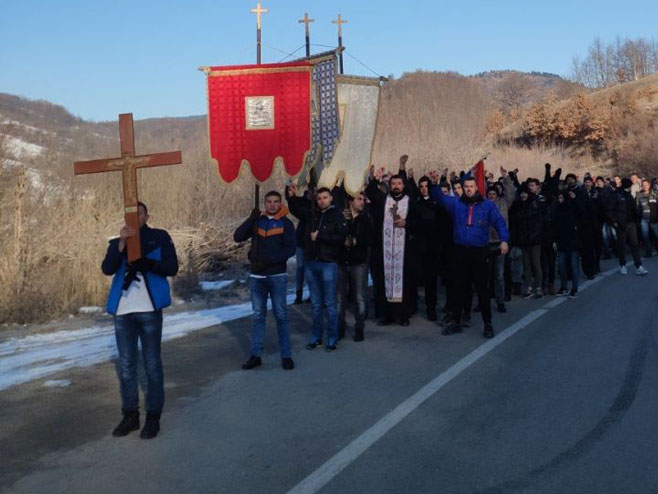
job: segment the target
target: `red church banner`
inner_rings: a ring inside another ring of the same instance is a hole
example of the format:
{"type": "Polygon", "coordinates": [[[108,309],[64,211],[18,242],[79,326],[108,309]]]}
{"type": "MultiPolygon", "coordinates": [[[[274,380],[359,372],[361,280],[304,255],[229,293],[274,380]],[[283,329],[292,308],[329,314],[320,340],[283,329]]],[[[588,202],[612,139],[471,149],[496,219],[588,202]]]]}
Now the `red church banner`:
{"type": "Polygon", "coordinates": [[[207,75],[209,140],[211,157],[217,161],[221,178],[228,183],[238,178],[243,162],[248,164],[256,180],[265,181],[270,177],[276,158],[282,159],[288,176],[296,176],[302,169],[306,155],[311,146],[311,66],[307,61],[290,63],[212,67],[204,68],[207,75]]]}

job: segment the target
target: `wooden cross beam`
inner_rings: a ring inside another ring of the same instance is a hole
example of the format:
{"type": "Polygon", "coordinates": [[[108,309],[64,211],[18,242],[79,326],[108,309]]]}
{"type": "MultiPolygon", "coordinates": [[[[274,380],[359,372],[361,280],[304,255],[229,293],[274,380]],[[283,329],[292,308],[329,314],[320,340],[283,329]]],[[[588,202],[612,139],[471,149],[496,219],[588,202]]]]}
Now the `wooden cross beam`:
{"type": "Polygon", "coordinates": [[[307,37],[309,34],[309,24],[314,22],[315,20],[311,18],[310,18],[308,13],[304,13],[304,18],[299,20],[298,19],[298,23],[304,23],[305,25],[305,30],[307,37]]]}
{"type": "Polygon", "coordinates": [[[336,19],[332,20],[331,22],[338,25],[338,34],[339,38],[342,38],[342,25],[348,23],[348,20],[346,20],[342,19],[342,15],[338,14],[336,19]]]}
{"type": "Polygon", "coordinates": [[[122,171],[125,222],[138,233],[128,239],[128,262],[135,261],[141,257],[141,248],[139,234],[138,200],[137,179],[137,168],[144,168],[178,164],[182,162],[181,151],[176,151],[136,156],[135,152],[133,118],[131,114],[119,114],[119,127],[121,151],[121,157],[86,161],[79,161],[74,163],[74,171],[75,175],[87,174],[114,171],[122,171]]]}
{"type": "Polygon", "coordinates": [[[261,3],[259,2],[258,1],[256,9],[251,9],[251,12],[256,14],[257,16],[257,29],[260,30],[261,28],[261,15],[268,12],[268,9],[265,9],[261,7],[261,3]]]}

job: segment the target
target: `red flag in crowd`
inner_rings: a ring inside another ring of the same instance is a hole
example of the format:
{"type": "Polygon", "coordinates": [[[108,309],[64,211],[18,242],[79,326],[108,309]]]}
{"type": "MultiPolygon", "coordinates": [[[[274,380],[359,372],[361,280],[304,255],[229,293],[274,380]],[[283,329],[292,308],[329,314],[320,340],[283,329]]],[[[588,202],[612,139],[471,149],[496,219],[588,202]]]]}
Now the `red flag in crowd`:
{"type": "Polygon", "coordinates": [[[474,177],[475,178],[478,190],[482,196],[486,196],[486,185],[484,165],[484,160],[480,160],[475,166],[474,177]]]}
{"type": "Polygon", "coordinates": [[[230,183],[238,177],[243,160],[248,162],[255,180],[264,181],[270,177],[275,159],[283,159],[287,174],[293,176],[301,172],[305,157],[311,146],[311,65],[306,61],[289,63],[212,67],[206,67],[208,96],[208,120],[211,157],[217,161],[221,178],[230,183]]]}

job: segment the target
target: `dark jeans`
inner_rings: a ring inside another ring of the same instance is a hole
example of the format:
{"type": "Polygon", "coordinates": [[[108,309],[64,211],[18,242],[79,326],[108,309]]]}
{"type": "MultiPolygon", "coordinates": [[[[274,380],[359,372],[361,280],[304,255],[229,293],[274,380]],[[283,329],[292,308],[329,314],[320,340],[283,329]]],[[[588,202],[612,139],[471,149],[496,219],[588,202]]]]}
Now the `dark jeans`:
{"type": "Polygon", "coordinates": [[[422,278],[422,283],[424,287],[424,291],[426,310],[427,314],[436,313],[437,297],[437,290],[439,271],[439,257],[436,252],[429,251],[421,254],[422,278]]]}
{"type": "Polygon", "coordinates": [[[578,282],[580,274],[579,255],[578,251],[572,251],[568,252],[564,251],[558,251],[558,268],[560,276],[560,290],[567,290],[567,284],[570,279],[572,282],[572,289],[576,291],[578,290],[578,282]]]}
{"type": "Polygon", "coordinates": [[[524,281],[527,289],[531,288],[537,291],[541,289],[542,285],[541,249],[541,245],[535,245],[531,246],[523,247],[523,257],[524,277],[524,281]]]}
{"type": "Polygon", "coordinates": [[[253,310],[251,355],[260,357],[263,350],[266,325],[267,305],[268,295],[272,302],[272,310],[276,321],[279,347],[281,358],[291,357],[291,351],[289,335],[289,325],[286,300],[287,290],[287,274],[268,276],[264,278],[249,277],[249,284],[253,310]]]}
{"type": "MultiPolygon", "coordinates": [[[[493,292],[495,296],[495,300],[497,304],[503,304],[505,301],[505,282],[504,278],[505,268],[505,263],[507,255],[500,254],[500,250],[499,249],[490,252],[491,259],[490,260],[491,265],[490,270],[493,288],[493,292]]],[[[491,285],[490,283],[489,289],[491,289],[491,285]]]]}
{"type": "Polygon", "coordinates": [[[296,269],[295,273],[296,285],[296,291],[302,291],[304,283],[304,262],[303,247],[297,247],[296,252],[296,269]]]}
{"type": "Polygon", "coordinates": [[[309,287],[311,299],[312,317],[312,328],[309,343],[316,343],[322,339],[324,328],[324,314],[326,311],[327,327],[327,345],[336,345],[338,334],[337,291],[337,263],[314,261],[305,261],[305,277],[309,287]]]}
{"type": "Polygon", "coordinates": [[[162,311],[127,313],[126,315],[114,316],[115,335],[119,354],[118,373],[123,410],[130,411],[138,411],[138,376],[137,372],[138,356],[138,338],[141,343],[143,360],[147,378],[146,407],[147,412],[161,413],[164,403],[164,378],[161,357],[162,311]]]}
{"type": "Polygon", "coordinates": [[[555,280],[555,276],[556,254],[551,243],[544,243],[541,247],[541,253],[540,257],[542,274],[542,286],[547,287],[550,285],[554,285],[555,280]]]}
{"type": "Polygon", "coordinates": [[[597,240],[597,232],[598,228],[594,229],[596,226],[588,227],[583,227],[579,232],[580,243],[582,247],[582,266],[584,274],[589,278],[593,278],[598,271],[598,261],[596,244],[597,240]]]}
{"type": "Polygon", "coordinates": [[[339,333],[343,336],[345,329],[345,321],[346,307],[348,303],[348,291],[351,291],[355,299],[355,329],[363,331],[367,310],[366,300],[367,290],[368,265],[364,264],[346,266],[342,265],[338,267],[338,275],[337,306],[339,322],[339,333]]]}
{"type": "Polygon", "coordinates": [[[492,319],[491,308],[488,287],[488,279],[490,256],[490,252],[489,247],[475,248],[460,246],[455,246],[453,252],[452,258],[455,272],[459,274],[454,278],[455,292],[455,298],[454,307],[452,311],[453,316],[458,323],[459,316],[464,312],[469,283],[473,283],[477,294],[483,320],[485,324],[490,324],[492,319]]]}
{"type": "Polygon", "coordinates": [[[375,309],[375,318],[382,318],[384,314],[385,299],[384,286],[384,279],[383,256],[381,251],[373,249],[371,252],[371,257],[369,265],[373,284],[372,290],[375,309]]]}
{"type": "MultiPolygon", "coordinates": [[[[652,247],[656,245],[655,242],[658,241],[658,223],[650,223],[649,218],[645,219],[641,219],[641,223],[642,238],[644,245],[645,251],[647,255],[651,255],[652,251],[652,247]]],[[[657,253],[658,251],[658,247],[656,247],[657,253]]]]}
{"type": "Polygon", "coordinates": [[[624,227],[619,226],[615,228],[617,239],[617,250],[620,266],[626,265],[626,244],[629,244],[634,263],[636,268],[642,265],[639,249],[639,245],[636,226],[633,221],[624,227]]]}

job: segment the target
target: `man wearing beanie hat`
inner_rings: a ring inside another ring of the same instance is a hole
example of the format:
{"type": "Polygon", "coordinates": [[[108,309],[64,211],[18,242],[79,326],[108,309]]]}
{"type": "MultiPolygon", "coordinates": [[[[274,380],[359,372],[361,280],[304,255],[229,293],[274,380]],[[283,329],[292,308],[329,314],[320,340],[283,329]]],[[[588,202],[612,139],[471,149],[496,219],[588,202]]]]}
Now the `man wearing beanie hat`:
{"type": "Polygon", "coordinates": [[[636,275],[645,275],[649,272],[643,267],[639,250],[637,231],[635,222],[637,214],[637,209],[630,191],[632,184],[631,180],[627,178],[623,178],[618,188],[610,195],[607,210],[608,221],[614,226],[617,237],[617,246],[620,268],[620,272],[623,276],[627,274],[626,261],[626,244],[628,243],[630,247],[636,269],[636,275]]]}

